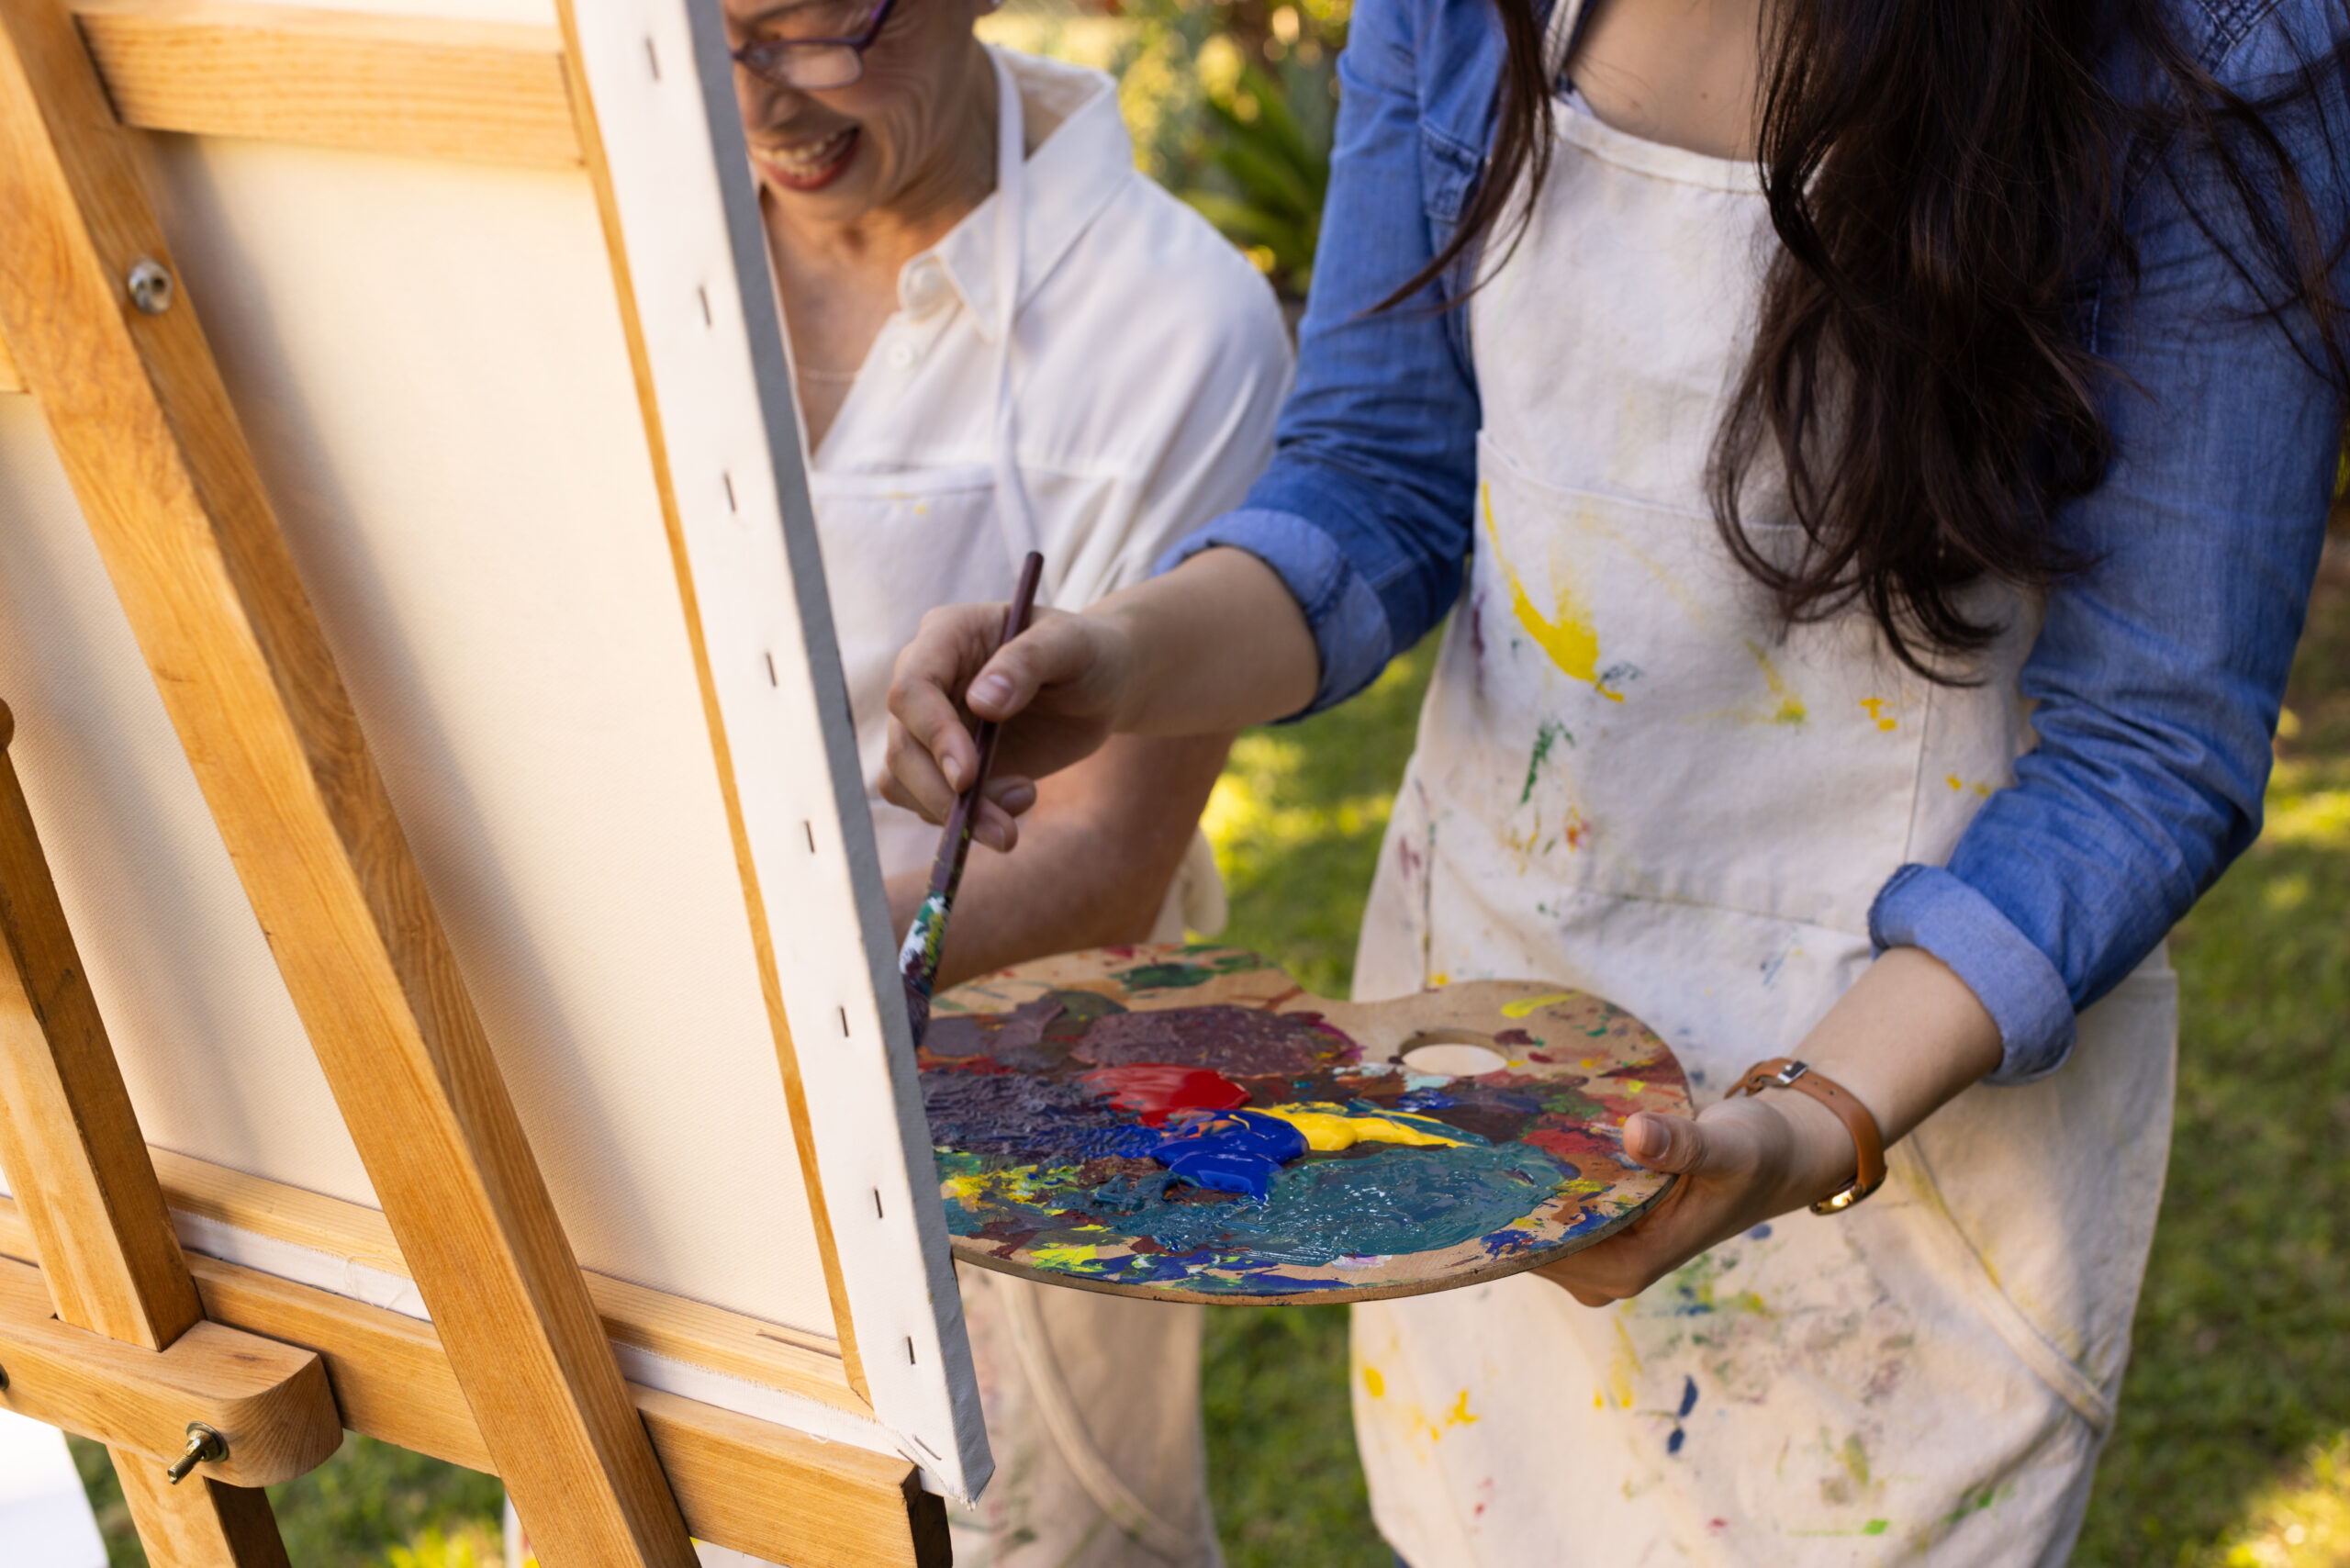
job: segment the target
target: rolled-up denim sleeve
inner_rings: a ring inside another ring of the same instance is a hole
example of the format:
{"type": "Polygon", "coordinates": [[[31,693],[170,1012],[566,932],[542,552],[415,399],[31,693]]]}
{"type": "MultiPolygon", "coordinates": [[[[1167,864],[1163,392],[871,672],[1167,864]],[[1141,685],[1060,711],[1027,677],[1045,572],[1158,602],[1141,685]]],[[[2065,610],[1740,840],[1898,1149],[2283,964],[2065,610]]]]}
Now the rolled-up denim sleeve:
{"type": "MultiPolygon", "coordinates": [[[[2062,514],[2063,538],[2094,564],[2053,590],[2020,682],[2038,743],[1971,823],[1944,868],[1903,867],[1882,890],[1870,918],[1876,945],[1921,946],[1951,965],[2001,1025],[2004,1058],[1993,1081],[2023,1082],[2058,1069],[2075,1043],[2075,1015],[2126,977],[2259,831],[2273,732],[2321,550],[2343,431],[2343,409],[2306,311],[2269,312],[2212,235],[2228,236],[2228,207],[2210,169],[2199,162],[2151,174],[2132,206],[2138,273],[2110,281],[2098,304],[2095,340],[2114,370],[2105,405],[2118,453],[2104,485],[2062,514]]],[[[2343,172],[2315,131],[2320,114],[2342,135],[2341,103],[2331,94],[2285,123],[2324,221],[2343,221],[2343,172]]]]}
{"type": "MultiPolygon", "coordinates": [[[[1460,589],[1470,537],[1479,402],[1457,322],[1443,308],[1444,287],[1432,284],[1393,309],[1375,308],[1432,259],[1479,166],[1481,145],[1457,145],[1423,115],[1419,73],[1427,27],[1489,28],[1479,7],[1449,7],[1410,0],[1366,0],[1355,9],[1339,68],[1341,95],[1329,190],[1309,306],[1301,327],[1298,380],[1279,423],[1274,460],[1240,509],[1214,521],[1162,556],[1161,572],[1210,547],[1235,546],[1253,554],[1279,573],[1305,613],[1321,655],[1320,679],[1308,713],[1357,692],[1446,615],[1460,589]]],[[[1475,36],[1443,57],[1480,61],[1490,81],[1499,43],[1475,36]]]]}

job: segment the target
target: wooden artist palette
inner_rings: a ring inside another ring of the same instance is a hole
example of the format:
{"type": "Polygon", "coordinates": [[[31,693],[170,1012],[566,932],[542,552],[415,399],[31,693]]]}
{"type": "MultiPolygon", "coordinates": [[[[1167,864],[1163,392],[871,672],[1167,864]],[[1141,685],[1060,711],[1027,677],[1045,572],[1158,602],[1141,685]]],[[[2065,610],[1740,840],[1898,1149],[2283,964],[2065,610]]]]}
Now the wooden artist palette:
{"type": "Polygon", "coordinates": [[[1058,1284],[1153,1298],[1227,1302],[1329,1302],[1428,1293],[1504,1277],[1578,1251],[1633,1222],[1668,1192],[1673,1178],[1639,1169],[1622,1156],[1619,1124],[1633,1110],[1691,1114],[1685,1075],[1666,1045],[1637,1019],[1591,994],[1530,981],[1471,982],[1375,1005],[1333,1002],[1305,993],[1284,971],[1247,950],[1212,946],[1105,948],[1011,968],[939,996],[918,1060],[956,1258],[976,1265],[1058,1284]]]}

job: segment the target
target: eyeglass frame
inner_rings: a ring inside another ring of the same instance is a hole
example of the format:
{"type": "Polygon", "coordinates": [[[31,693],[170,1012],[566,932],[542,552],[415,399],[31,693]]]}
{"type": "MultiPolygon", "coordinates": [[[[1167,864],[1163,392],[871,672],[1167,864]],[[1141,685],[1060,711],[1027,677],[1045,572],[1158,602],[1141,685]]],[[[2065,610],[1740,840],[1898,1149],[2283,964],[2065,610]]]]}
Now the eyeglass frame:
{"type": "Polygon", "coordinates": [[[822,91],[852,85],[863,76],[865,53],[878,39],[897,4],[897,0],[879,0],[863,33],[850,37],[792,39],[756,39],[729,52],[732,62],[768,85],[791,90],[811,90],[790,82],[778,81],[750,58],[755,53],[766,54],[778,62],[790,58],[789,50],[815,49],[847,49],[853,52],[857,72],[845,81],[811,90],[822,91]]]}

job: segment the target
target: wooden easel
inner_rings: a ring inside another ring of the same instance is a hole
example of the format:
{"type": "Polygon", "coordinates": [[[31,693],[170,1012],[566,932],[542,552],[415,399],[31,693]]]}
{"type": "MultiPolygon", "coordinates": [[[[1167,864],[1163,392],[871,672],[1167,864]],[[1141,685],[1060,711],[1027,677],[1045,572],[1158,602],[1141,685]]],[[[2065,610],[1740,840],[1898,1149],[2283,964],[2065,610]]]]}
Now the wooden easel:
{"type": "Polygon", "coordinates": [[[172,308],[173,264],[123,126],[254,132],[417,151],[589,164],[604,194],[573,47],[545,29],[451,27],[202,5],[91,9],[81,27],[61,0],[0,3],[0,387],[34,397],[405,1260],[433,1315],[430,1324],[182,1250],[11,763],[0,763],[0,1154],[17,1195],[0,1206],[0,1405],[106,1443],[152,1562],[254,1567],[287,1561],[260,1486],[302,1473],[331,1454],[344,1427],[502,1476],[550,1567],[685,1568],[693,1535],[787,1564],[923,1564],[947,1562],[943,1508],[909,1463],[622,1381],[596,1298],[575,1260],[192,309],[172,308]],[[187,1484],[164,1474],[186,1457],[187,1484]]]}

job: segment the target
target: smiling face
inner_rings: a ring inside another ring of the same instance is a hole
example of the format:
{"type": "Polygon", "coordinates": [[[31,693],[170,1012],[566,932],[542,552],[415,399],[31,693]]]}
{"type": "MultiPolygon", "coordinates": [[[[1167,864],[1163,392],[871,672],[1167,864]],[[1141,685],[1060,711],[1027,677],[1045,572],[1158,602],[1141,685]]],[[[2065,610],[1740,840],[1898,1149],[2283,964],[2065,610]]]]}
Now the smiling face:
{"type": "MultiPolygon", "coordinates": [[[[972,34],[972,22],[986,7],[977,0],[898,0],[865,57],[862,78],[845,87],[809,90],[776,86],[737,66],[734,84],[753,162],[771,198],[792,221],[847,225],[878,212],[913,216],[934,207],[977,200],[965,190],[977,175],[981,195],[992,172],[983,158],[992,96],[991,66],[972,34]]],[[[867,0],[724,0],[730,35],[737,46],[764,39],[853,36],[866,30],[875,6],[867,0]]]]}

